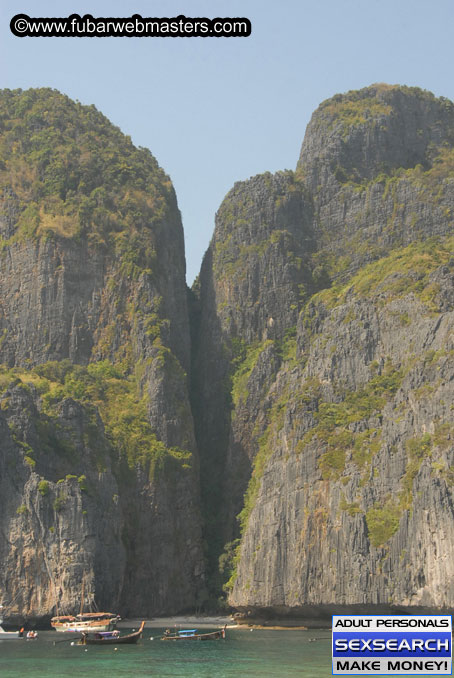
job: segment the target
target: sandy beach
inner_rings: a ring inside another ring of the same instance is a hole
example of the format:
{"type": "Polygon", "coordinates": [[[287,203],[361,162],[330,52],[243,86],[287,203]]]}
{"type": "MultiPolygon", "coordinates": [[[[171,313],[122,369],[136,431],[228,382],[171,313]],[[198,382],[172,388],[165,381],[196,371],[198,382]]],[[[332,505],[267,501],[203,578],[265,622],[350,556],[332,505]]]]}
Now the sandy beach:
{"type": "MultiPolygon", "coordinates": [[[[165,627],[181,629],[184,628],[219,628],[225,625],[236,628],[236,624],[232,620],[231,616],[194,616],[189,615],[185,616],[163,617],[155,617],[146,619],[146,627],[164,628],[165,627]]],[[[127,628],[138,627],[143,619],[123,619],[116,625],[120,628],[127,628]]]]}
{"type": "MultiPolygon", "coordinates": [[[[230,629],[251,630],[305,630],[309,627],[303,625],[279,624],[279,622],[270,622],[269,624],[247,623],[238,624],[231,616],[189,616],[159,617],[146,619],[146,627],[151,628],[169,628],[178,630],[183,628],[210,629],[219,628],[225,626],[230,629]]],[[[134,628],[139,626],[142,620],[140,619],[123,619],[116,625],[120,628],[134,628]]]]}

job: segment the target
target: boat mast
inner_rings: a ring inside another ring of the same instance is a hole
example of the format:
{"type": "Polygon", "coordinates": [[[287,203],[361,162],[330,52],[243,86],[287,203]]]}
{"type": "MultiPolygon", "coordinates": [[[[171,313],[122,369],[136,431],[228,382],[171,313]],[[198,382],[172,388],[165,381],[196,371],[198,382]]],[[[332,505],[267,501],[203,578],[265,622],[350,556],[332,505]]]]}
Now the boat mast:
{"type": "Polygon", "coordinates": [[[80,613],[78,614],[82,614],[84,605],[84,601],[85,583],[85,575],[83,575],[82,582],[82,591],[81,598],[80,613]]]}

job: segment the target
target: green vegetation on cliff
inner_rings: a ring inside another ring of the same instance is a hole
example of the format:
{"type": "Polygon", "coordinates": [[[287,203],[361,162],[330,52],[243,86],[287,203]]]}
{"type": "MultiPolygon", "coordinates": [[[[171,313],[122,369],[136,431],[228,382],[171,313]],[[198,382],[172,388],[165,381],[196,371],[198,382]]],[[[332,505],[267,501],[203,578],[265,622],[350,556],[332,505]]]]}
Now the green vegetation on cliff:
{"type": "Polygon", "coordinates": [[[378,547],[383,546],[398,530],[402,510],[398,503],[389,497],[384,504],[370,508],[366,514],[366,519],[370,541],[373,547],[378,547]]]}
{"type": "Polygon", "coordinates": [[[363,124],[376,124],[384,117],[389,116],[392,110],[390,105],[381,100],[377,97],[364,97],[358,92],[352,92],[345,95],[336,95],[320,105],[319,109],[325,115],[330,116],[331,120],[329,127],[330,131],[339,126],[343,129],[341,133],[344,138],[352,127],[363,124]]]}
{"type": "MultiPolygon", "coordinates": [[[[45,363],[32,370],[0,368],[0,392],[4,392],[11,386],[21,385],[35,389],[40,396],[41,416],[36,425],[42,447],[70,457],[74,452],[59,422],[59,407],[63,400],[70,398],[83,405],[89,416],[90,424],[86,432],[85,444],[95,452],[99,469],[103,469],[105,462],[104,456],[114,451],[127,461],[130,468],[139,465],[146,469],[152,479],[167,471],[191,468],[192,454],[176,447],[168,448],[158,438],[150,425],[147,413],[148,398],[141,394],[136,377],[126,377],[113,365],[105,361],[90,364],[86,368],[66,361],[45,363]],[[99,427],[98,413],[112,449],[104,448],[99,427]]],[[[8,408],[8,401],[4,398],[2,405],[4,410],[8,408]]],[[[31,459],[36,456],[36,450],[30,450],[31,459]]]]}
{"type": "Polygon", "coordinates": [[[381,305],[411,293],[418,297],[427,306],[428,312],[438,310],[437,301],[438,286],[430,281],[430,275],[441,266],[446,264],[451,260],[454,244],[454,240],[451,236],[446,238],[431,238],[427,240],[414,242],[406,247],[394,249],[386,256],[377,261],[365,266],[345,284],[331,287],[318,293],[311,298],[311,303],[322,302],[327,308],[332,309],[346,302],[347,295],[354,295],[360,298],[376,298],[377,303],[381,305]]]}
{"type": "Polygon", "coordinates": [[[172,185],[148,150],[136,147],[93,106],[83,106],[52,89],[37,89],[24,92],[20,90],[3,90],[0,95],[0,188],[6,197],[5,208],[16,215],[17,221],[12,234],[0,241],[2,246],[26,238],[51,237],[55,235],[65,238],[87,238],[91,244],[100,245],[121,256],[124,264],[130,271],[151,269],[158,261],[153,230],[160,225],[171,204],[175,203],[172,185]],[[141,234],[144,229],[148,234],[146,241],[141,234]]]}

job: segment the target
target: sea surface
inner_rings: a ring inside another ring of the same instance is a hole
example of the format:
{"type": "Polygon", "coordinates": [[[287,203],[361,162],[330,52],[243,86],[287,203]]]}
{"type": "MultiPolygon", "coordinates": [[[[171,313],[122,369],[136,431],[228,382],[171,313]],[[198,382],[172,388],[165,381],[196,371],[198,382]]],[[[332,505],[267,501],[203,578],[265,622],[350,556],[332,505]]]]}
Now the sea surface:
{"type": "MultiPolygon", "coordinates": [[[[298,677],[317,678],[331,676],[331,646],[330,631],[250,630],[227,629],[227,640],[200,642],[191,641],[161,642],[159,638],[165,629],[145,628],[144,635],[137,645],[129,646],[125,645],[100,647],[91,645],[87,647],[71,645],[75,638],[51,631],[40,631],[37,640],[31,641],[22,640],[0,641],[0,678],[58,678],[76,676],[80,678],[139,678],[152,676],[156,678],[255,678],[298,677]]],[[[122,634],[128,632],[122,628],[122,634]]]]}
{"type": "MultiPolygon", "coordinates": [[[[144,635],[137,645],[124,646],[87,647],[71,645],[75,638],[51,631],[40,631],[36,641],[17,640],[0,642],[0,678],[7,678],[103,678],[180,678],[290,678],[294,677],[323,678],[331,676],[331,639],[330,630],[253,630],[227,629],[227,640],[204,642],[161,642],[159,638],[165,629],[145,628],[144,635]]],[[[122,628],[122,634],[128,632],[122,628]]]]}

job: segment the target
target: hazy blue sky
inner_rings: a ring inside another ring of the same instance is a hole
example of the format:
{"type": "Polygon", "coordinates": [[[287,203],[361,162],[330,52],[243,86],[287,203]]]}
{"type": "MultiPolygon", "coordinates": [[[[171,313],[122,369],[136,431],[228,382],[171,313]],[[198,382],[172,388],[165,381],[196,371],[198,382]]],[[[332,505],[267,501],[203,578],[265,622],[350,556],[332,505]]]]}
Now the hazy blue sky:
{"type": "Polygon", "coordinates": [[[197,273],[214,228],[214,214],[233,183],[267,170],[294,169],[307,123],[318,103],[334,94],[380,82],[416,85],[453,100],[454,96],[453,0],[202,0],[1,0],[0,86],[9,88],[51,86],[86,104],[92,103],[139,145],[148,147],[174,182],[183,219],[189,284],[197,273]],[[126,17],[136,13],[144,17],[175,16],[247,16],[253,24],[250,38],[137,38],[16,38],[9,31],[10,18],[19,12],[34,16],[67,16],[71,13],[126,17]]]}

